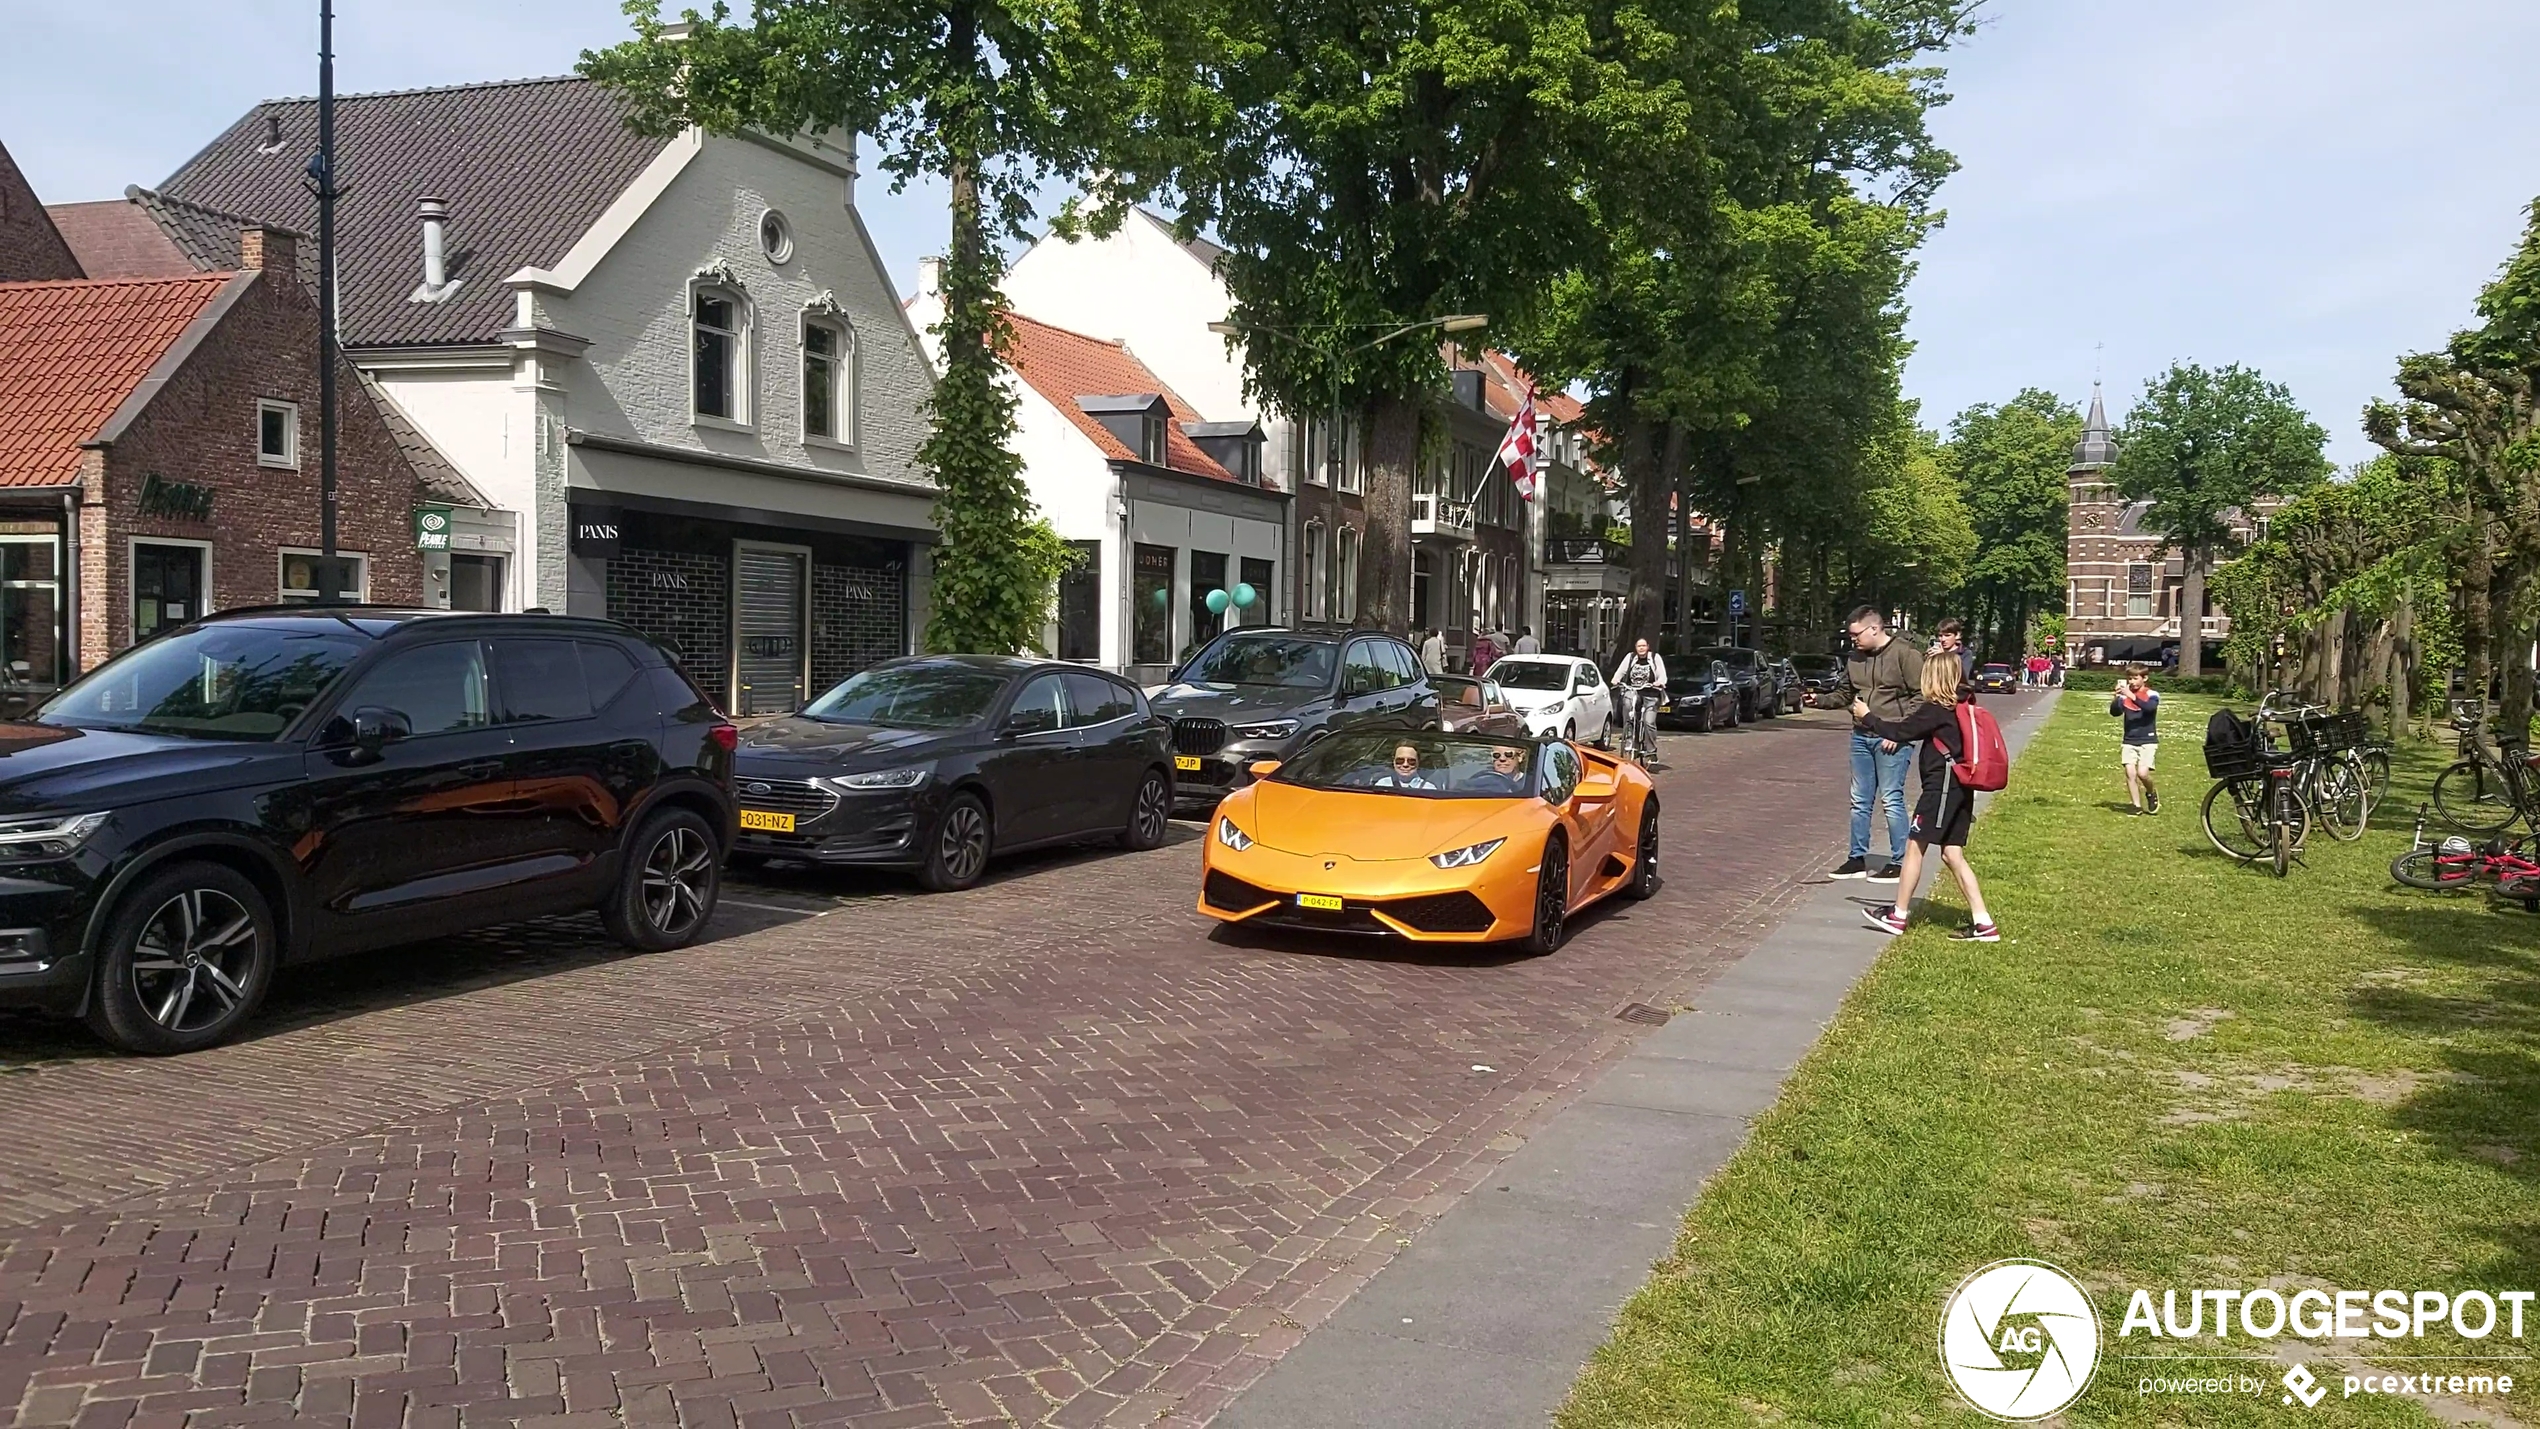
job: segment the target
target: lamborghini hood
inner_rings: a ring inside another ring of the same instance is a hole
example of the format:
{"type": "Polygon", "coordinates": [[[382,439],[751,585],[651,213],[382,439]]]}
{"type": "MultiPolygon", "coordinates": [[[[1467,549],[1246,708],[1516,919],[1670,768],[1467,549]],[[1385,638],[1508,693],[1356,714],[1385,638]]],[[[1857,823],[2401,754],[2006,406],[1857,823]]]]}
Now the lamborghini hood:
{"type": "Polygon", "coordinates": [[[1502,799],[1427,798],[1382,792],[1310,790],[1272,781],[1249,786],[1250,808],[1231,800],[1226,810],[1253,840],[1270,848],[1301,855],[1337,854],[1358,860],[1419,859],[1495,836],[1514,811],[1541,801],[1530,797],[1502,799]]]}

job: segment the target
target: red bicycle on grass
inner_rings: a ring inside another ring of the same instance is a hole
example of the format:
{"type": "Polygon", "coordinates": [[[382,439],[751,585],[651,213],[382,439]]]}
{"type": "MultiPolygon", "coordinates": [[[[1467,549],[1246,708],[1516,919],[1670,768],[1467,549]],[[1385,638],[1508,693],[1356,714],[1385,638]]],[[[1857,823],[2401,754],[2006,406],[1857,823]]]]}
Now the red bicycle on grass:
{"type": "Polygon", "coordinates": [[[2393,879],[2407,886],[2437,891],[2461,891],[2489,882],[2501,897],[2522,902],[2529,911],[2540,912],[2540,849],[2535,848],[2536,835],[2527,834],[2516,838],[2497,837],[2475,844],[2465,836],[2453,835],[2429,846],[2424,839],[2425,813],[2420,811],[2413,847],[2390,865],[2393,879]]]}

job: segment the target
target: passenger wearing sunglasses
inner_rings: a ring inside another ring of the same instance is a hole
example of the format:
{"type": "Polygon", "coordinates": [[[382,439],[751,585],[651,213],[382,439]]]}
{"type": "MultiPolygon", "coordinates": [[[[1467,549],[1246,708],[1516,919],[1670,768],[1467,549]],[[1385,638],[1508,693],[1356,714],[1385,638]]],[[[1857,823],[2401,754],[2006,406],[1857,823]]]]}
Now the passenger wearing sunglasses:
{"type": "Polygon", "coordinates": [[[1502,793],[1514,796],[1526,793],[1526,755],[1524,750],[1511,746],[1499,746],[1492,749],[1490,767],[1471,776],[1467,787],[1475,792],[1502,793]]]}
{"type": "Polygon", "coordinates": [[[1438,786],[1420,774],[1421,758],[1417,747],[1406,744],[1397,746],[1393,753],[1391,770],[1374,781],[1372,787],[1381,788],[1434,791],[1438,786]]]}

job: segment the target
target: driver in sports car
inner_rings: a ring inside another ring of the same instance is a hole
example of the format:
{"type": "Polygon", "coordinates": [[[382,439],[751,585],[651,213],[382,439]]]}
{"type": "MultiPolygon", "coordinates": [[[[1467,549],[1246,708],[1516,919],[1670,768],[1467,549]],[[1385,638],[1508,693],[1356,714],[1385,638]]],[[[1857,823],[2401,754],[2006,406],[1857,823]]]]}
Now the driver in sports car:
{"type": "Polygon", "coordinates": [[[1496,747],[1491,751],[1489,768],[1474,773],[1464,787],[1475,792],[1495,793],[1517,796],[1526,793],[1526,752],[1520,748],[1505,745],[1496,747]]]}

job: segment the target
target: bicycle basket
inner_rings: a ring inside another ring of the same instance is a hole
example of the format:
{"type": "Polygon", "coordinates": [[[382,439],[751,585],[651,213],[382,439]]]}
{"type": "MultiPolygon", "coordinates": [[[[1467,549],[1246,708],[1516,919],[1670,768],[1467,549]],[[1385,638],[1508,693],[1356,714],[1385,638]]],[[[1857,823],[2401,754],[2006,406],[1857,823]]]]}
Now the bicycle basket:
{"type": "Polygon", "coordinates": [[[2331,750],[2343,751],[2363,748],[2368,744],[2370,737],[2368,721],[2361,711],[2346,711],[2331,717],[2329,721],[2328,746],[2331,750]]]}
{"type": "Polygon", "coordinates": [[[2255,723],[2228,710],[2219,710],[2209,719],[2204,746],[2204,754],[2210,778],[2225,779],[2260,773],[2264,768],[2264,744],[2260,729],[2255,723]]]}

